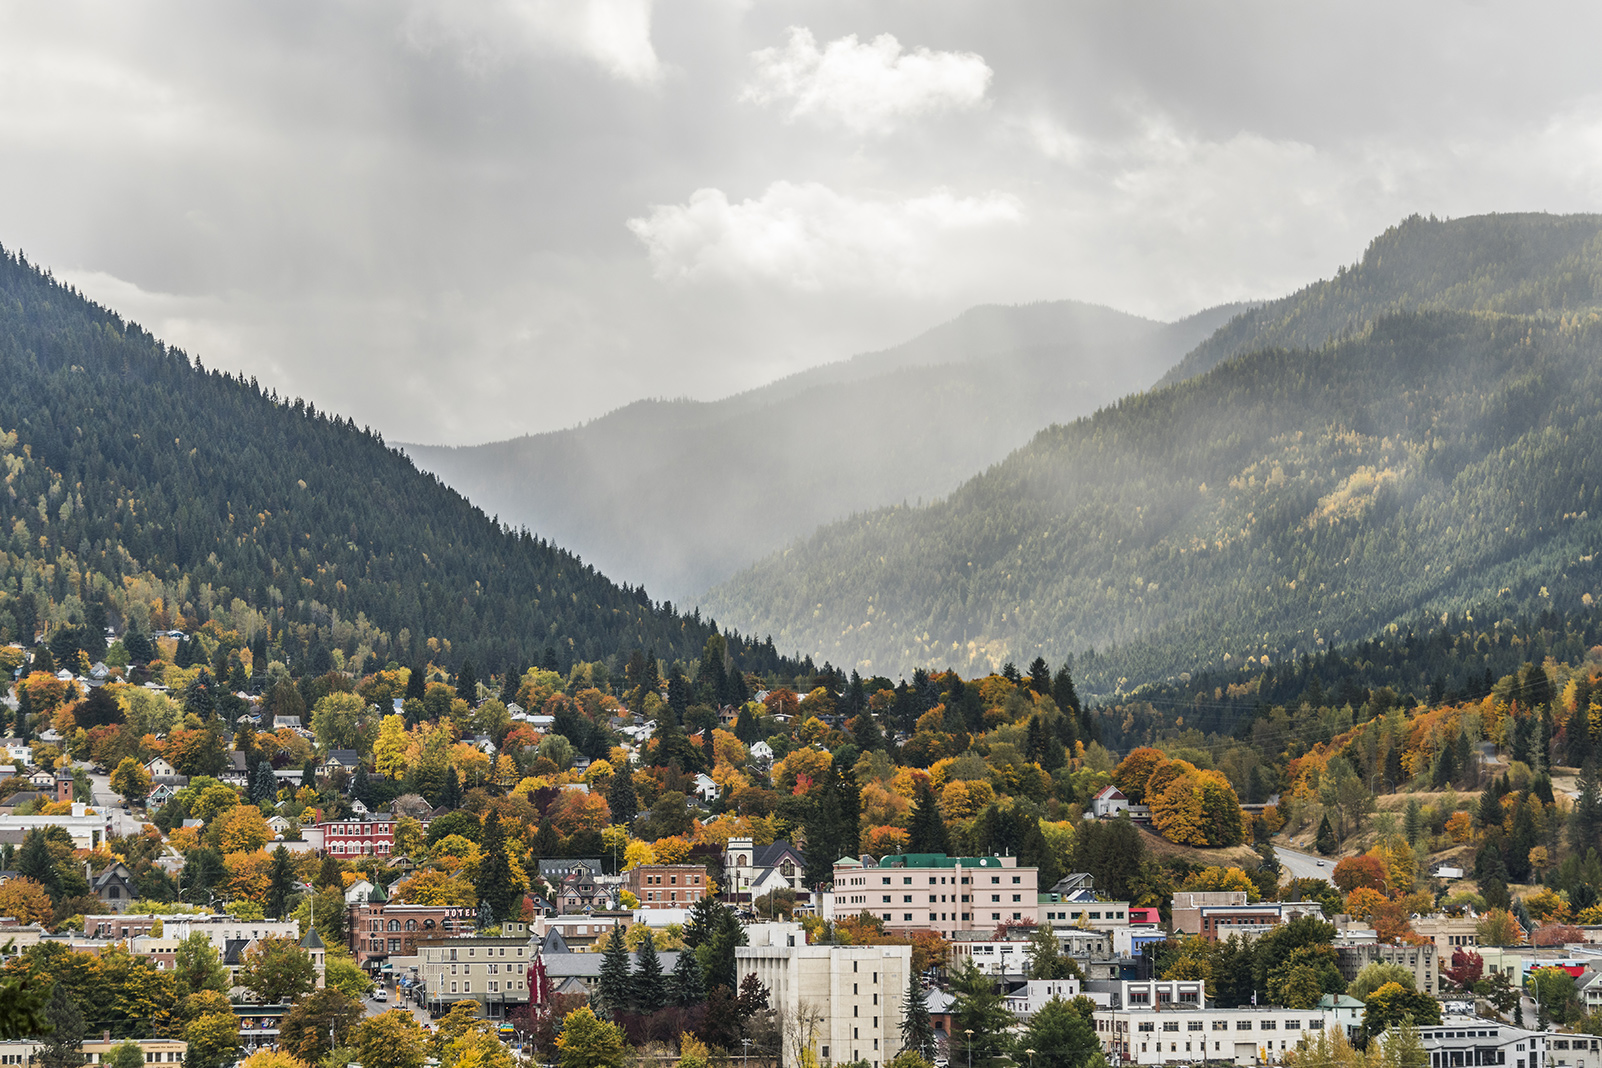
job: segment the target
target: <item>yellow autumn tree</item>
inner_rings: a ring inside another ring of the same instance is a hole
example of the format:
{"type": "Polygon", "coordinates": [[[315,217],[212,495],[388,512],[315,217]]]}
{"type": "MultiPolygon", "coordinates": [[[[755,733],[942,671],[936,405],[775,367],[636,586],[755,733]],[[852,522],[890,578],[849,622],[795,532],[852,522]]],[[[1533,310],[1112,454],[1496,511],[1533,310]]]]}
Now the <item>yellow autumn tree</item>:
{"type": "Polygon", "coordinates": [[[398,778],[404,775],[407,768],[407,758],[408,740],[403,716],[397,714],[383,717],[378,736],[374,743],[374,755],[375,767],[378,773],[393,778],[398,778]]]}

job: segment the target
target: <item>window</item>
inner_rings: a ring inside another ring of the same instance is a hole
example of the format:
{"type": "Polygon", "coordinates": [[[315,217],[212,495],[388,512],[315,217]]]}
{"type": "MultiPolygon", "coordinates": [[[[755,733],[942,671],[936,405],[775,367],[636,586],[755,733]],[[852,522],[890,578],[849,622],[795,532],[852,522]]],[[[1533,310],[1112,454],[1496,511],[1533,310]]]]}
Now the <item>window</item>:
{"type": "Polygon", "coordinates": [[[1252,1021],[1248,1019],[1245,1019],[1236,1021],[1236,1031],[1250,1031],[1252,1028],[1252,1021]]]}
{"type": "Polygon", "coordinates": [[[1143,1021],[1138,1024],[1137,1030],[1141,1032],[1150,1032],[1154,1031],[1154,1023],[1149,1021],[1143,1021]]]}
{"type": "Polygon", "coordinates": [[[1273,1020],[1263,1020],[1261,1023],[1261,1030],[1275,1030],[1277,1027],[1277,1022],[1273,1020]]]}
{"type": "Polygon", "coordinates": [[[992,902],[999,902],[1001,899],[999,894],[992,894],[991,897],[992,902]]]}
{"type": "Polygon", "coordinates": [[[890,903],[891,901],[891,896],[889,895],[884,895],[883,898],[883,903],[890,903]]]}
{"type": "Polygon", "coordinates": [[[1013,876],[1011,882],[1016,885],[1021,883],[1021,876],[1013,876]]]}
{"type": "Polygon", "coordinates": [[[908,894],[903,896],[904,903],[912,903],[913,899],[912,895],[908,894]]]}
{"type": "Polygon", "coordinates": [[[1287,1020],[1285,1023],[1285,1029],[1293,1031],[1301,1029],[1301,1021],[1297,1020],[1287,1020]]]}
{"type": "Polygon", "coordinates": [[[1228,1022],[1221,1020],[1214,1020],[1212,1023],[1212,1030],[1217,1031],[1228,1031],[1228,1022]]]}
{"type": "Polygon", "coordinates": [[[1179,1029],[1179,1025],[1178,1021],[1163,1021],[1163,1032],[1177,1032],[1179,1029]]]}
{"type": "Polygon", "coordinates": [[[992,884],[1000,884],[1000,876],[993,876],[991,879],[992,884]]]}
{"type": "Polygon", "coordinates": [[[1187,1031],[1199,1031],[1203,1030],[1203,1023],[1199,1020],[1187,1021],[1187,1031]]]}
{"type": "Polygon", "coordinates": [[[1015,893],[1012,897],[1012,902],[1021,902],[1021,895],[1015,893]]]}

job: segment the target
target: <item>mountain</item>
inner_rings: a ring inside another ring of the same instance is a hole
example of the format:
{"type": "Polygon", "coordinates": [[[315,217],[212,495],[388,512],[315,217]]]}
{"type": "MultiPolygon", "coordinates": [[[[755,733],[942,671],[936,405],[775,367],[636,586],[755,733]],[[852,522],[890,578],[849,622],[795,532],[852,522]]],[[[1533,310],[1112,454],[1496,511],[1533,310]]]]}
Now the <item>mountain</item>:
{"type": "MultiPolygon", "coordinates": [[[[367,429],[229,374],[218,373],[54,281],[19,255],[0,251],[0,457],[5,463],[4,540],[0,558],[0,638],[29,640],[45,626],[105,619],[162,627],[195,627],[212,620],[250,640],[263,636],[294,667],[341,650],[411,664],[424,655],[446,667],[474,657],[481,674],[539,663],[551,649],[560,665],[654,647],[661,656],[697,658],[710,632],[709,623],[652,601],[643,589],[616,585],[571,553],[525,531],[502,527],[367,429]]],[[[746,645],[733,635],[729,644],[739,663],[753,669],[778,662],[771,646],[746,645]]]]}
{"type": "MultiPolygon", "coordinates": [[[[1379,238],[1360,265],[1283,303],[1265,323],[1324,324],[1344,335],[1304,347],[1268,347],[1223,359],[1210,369],[1041,434],[1005,461],[930,506],[885,508],[832,526],[743,572],[707,596],[703,607],[821,657],[889,674],[914,664],[951,665],[965,672],[1079,653],[1076,672],[1096,692],[1206,669],[1256,667],[1369,636],[1410,616],[1492,605],[1509,612],[1602,595],[1597,550],[1602,532],[1602,442],[1596,413],[1602,400],[1602,217],[1503,216],[1445,222],[1415,219],[1379,238]],[[1407,310],[1408,303],[1435,308],[1452,300],[1472,310],[1407,310]]],[[[1248,343],[1250,311],[1204,345],[1217,353],[1248,343]]]]}
{"type": "Polygon", "coordinates": [[[581,551],[606,571],[685,600],[825,522],[869,508],[942,494],[1020,445],[1042,426],[1081,415],[1152,382],[1241,306],[1215,309],[1169,325],[1100,307],[1067,301],[1013,307],[981,306],[898,347],[820,367],[717,402],[643,401],[580,427],[474,447],[406,446],[413,460],[504,520],[529,526],[581,551]]]}

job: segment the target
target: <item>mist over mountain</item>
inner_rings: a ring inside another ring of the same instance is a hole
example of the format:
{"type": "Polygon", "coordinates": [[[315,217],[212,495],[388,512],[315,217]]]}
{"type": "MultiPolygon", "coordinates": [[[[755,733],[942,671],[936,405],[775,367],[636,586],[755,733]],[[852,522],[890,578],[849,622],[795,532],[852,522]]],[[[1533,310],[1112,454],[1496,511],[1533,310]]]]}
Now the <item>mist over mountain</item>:
{"type": "Polygon", "coordinates": [[[755,560],[826,523],[862,510],[946,494],[967,477],[1004,457],[1048,424],[1078,417],[1150,383],[1244,306],[1221,306],[1169,325],[1088,304],[1064,301],[1029,305],[976,307],[900,346],[825,365],[716,402],[642,400],[580,427],[473,447],[406,446],[414,461],[505,521],[539,530],[620,579],[643,583],[675,600],[690,599],[755,560]]]}
{"type": "Polygon", "coordinates": [[[1378,238],[1357,268],[1233,320],[1187,359],[1177,382],[1041,434],[1006,460],[930,506],[885,508],[835,524],[740,574],[702,601],[716,616],[839,663],[892,674],[915,664],[949,664],[964,672],[1077,654],[1081,680],[1103,692],[1206,667],[1270,663],[1369,635],[1407,616],[1495,604],[1500,611],[1573,606],[1602,592],[1596,549],[1602,540],[1602,322],[1602,216],[1491,216],[1446,222],[1413,218],[1378,238]]]}

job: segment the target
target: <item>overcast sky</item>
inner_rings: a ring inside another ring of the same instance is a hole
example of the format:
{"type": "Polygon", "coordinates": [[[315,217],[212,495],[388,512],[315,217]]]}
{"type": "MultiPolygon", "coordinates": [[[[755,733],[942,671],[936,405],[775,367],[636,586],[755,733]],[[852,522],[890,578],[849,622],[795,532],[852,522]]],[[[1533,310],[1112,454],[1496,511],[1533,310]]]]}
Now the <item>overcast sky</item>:
{"type": "Polygon", "coordinates": [[[1602,17],[1596,4],[1142,2],[596,0],[78,4],[44,0],[0,6],[0,242],[205,359],[380,428],[390,439],[466,444],[570,425],[644,396],[718,397],[808,366],[897,342],[976,303],[1078,298],[1169,319],[1221,301],[1281,294],[1353,260],[1374,234],[1412,212],[1591,211],[1602,205],[1602,17]]]}

